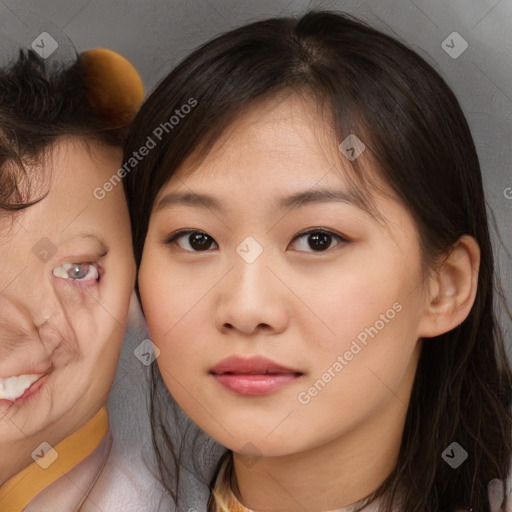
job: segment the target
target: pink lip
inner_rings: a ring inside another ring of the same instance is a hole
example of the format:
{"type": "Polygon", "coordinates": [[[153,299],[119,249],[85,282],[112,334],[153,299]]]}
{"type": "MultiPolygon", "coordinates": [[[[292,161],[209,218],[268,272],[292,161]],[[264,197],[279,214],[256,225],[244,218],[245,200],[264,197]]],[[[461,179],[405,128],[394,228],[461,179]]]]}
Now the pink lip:
{"type": "Polygon", "coordinates": [[[10,400],[0,399],[0,405],[4,405],[10,406],[14,404],[19,405],[23,404],[36,395],[43,386],[48,379],[49,373],[43,375],[36,381],[27,389],[25,390],[24,394],[12,402],[10,400]]]}
{"type": "Polygon", "coordinates": [[[210,374],[223,386],[236,394],[248,396],[256,396],[269,394],[283,388],[302,376],[302,372],[282,366],[269,359],[259,356],[253,357],[248,359],[234,356],[223,360],[210,370],[210,374]]]}

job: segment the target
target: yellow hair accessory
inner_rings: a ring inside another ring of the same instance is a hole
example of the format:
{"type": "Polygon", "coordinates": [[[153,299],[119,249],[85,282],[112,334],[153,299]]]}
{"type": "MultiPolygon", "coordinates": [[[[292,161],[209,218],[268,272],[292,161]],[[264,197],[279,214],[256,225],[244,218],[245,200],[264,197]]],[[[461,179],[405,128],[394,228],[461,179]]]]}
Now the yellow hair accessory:
{"type": "Polygon", "coordinates": [[[96,110],[115,127],[126,125],[132,120],[141,104],[144,96],[144,87],[140,76],[136,69],[126,58],[111,50],[99,48],[83,52],[80,56],[85,80],[88,86],[88,92],[91,103],[96,110]]]}

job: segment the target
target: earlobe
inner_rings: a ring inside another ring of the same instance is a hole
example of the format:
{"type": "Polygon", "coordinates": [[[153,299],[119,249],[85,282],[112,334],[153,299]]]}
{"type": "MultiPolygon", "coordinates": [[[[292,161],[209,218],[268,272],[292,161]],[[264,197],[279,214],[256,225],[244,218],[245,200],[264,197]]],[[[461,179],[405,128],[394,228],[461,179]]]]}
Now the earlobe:
{"type": "Polygon", "coordinates": [[[480,249],[475,239],[468,235],[463,235],[454,245],[448,255],[441,262],[429,277],[426,297],[424,314],[419,327],[418,337],[434,337],[446,333],[461,324],[467,317],[473,305],[476,295],[480,262],[480,249]]]}

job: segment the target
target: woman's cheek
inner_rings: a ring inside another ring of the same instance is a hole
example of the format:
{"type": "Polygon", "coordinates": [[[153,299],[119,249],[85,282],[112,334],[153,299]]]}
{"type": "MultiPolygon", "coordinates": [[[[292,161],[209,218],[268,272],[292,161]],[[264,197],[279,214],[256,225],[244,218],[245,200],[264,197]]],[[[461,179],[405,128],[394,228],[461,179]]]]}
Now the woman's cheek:
{"type": "Polygon", "coordinates": [[[162,350],[168,346],[174,335],[175,331],[180,329],[181,325],[189,321],[190,317],[196,314],[196,305],[201,296],[192,278],[188,278],[187,283],[181,282],[183,278],[179,269],[171,268],[167,263],[149,255],[143,259],[138,280],[140,293],[146,322],[155,344],[162,350]]]}

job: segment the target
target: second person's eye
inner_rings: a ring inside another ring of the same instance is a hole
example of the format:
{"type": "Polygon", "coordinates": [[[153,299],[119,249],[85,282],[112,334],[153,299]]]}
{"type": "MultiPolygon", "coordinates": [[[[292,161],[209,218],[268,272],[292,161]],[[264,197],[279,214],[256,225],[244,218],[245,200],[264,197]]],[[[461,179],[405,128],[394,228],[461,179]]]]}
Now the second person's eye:
{"type": "Polygon", "coordinates": [[[81,263],[77,264],[71,263],[67,263],[53,269],[53,275],[58,278],[67,279],[83,282],[88,282],[99,281],[100,275],[98,268],[93,263],[81,263]]]}
{"type": "Polygon", "coordinates": [[[205,232],[188,230],[189,231],[181,231],[171,236],[166,242],[168,244],[174,243],[184,250],[197,252],[202,251],[206,251],[218,248],[218,247],[214,239],[205,232]]]}
{"type": "Polygon", "coordinates": [[[326,251],[342,243],[349,241],[342,236],[330,231],[322,230],[316,230],[312,230],[298,235],[291,243],[295,245],[294,249],[299,251],[312,252],[317,252],[326,251]]]}

